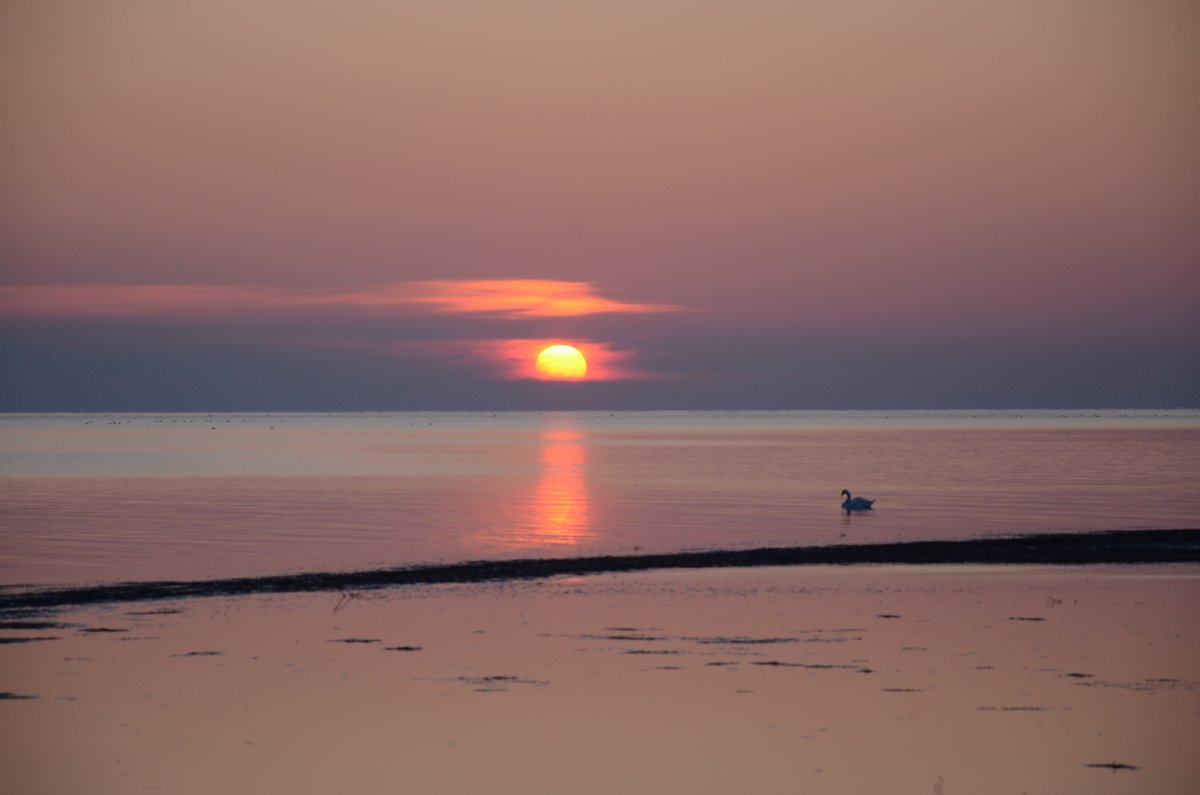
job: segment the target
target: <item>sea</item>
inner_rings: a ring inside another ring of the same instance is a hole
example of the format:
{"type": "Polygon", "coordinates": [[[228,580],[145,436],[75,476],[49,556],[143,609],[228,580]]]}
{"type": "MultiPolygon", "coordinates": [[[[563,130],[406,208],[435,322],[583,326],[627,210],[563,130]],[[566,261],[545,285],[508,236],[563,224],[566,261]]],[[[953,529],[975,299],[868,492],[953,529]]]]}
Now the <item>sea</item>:
{"type": "Polygon", "coordinates": [[[0,585],[58,585],[121,581],[182,580],[380,568],[444,562],[936,539],[1067,531],[1200,527],[1200,410],[783,411],[34,414],[0,414],[0,585]],[[876,501],[873,510],[848,515],[840,508],[843,488],[876,501]]]}

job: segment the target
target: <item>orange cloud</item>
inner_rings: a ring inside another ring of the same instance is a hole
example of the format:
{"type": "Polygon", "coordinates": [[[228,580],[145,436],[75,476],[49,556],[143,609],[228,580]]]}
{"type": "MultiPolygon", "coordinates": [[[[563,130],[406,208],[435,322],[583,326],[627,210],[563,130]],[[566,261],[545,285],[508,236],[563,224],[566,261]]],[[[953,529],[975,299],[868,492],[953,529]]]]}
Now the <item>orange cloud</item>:
{"type": "MultiPolygon", "coordinates": [[[[378,313],[419,313],[477,315],[501,319],[550,318],[612,313],[642,313],[679,311],[677,306],[624,302],[602,297],[592,283],[529,279],[402,282],[355,292],[292,292],[251,285],[88,285],[84,284],[0,286],[0,318],[89,318],[104,319],[162,317],[223,319],[233,316],[280,312],[289,313],[315,309],[378,313]]],[[[435,358],[464,358],[470,366],[503,380],[534,378],[536,354],[549,345],[566,342],[580,349],[588,363],[587,381],[654,377],[633,367],[634,354],[605,342],[558,339],[499,339],[449,339],[383,343],[399,352],[435,358]]],[[[345,345],[370,347],[380,345],[366,340],[343,340],[345,345]]]]}
{"type": "Polygon", "coordinates": [[[495,280],[460,280],[411,282],[412,293],[406,301],[429,305],[443,312],[489,314],[512,318],[541,317],[561,317],[608,313],[643,313],[677,311],[679,307],[661,304],[645,304],[617,301],[596,295],[596,286],[589,282],[528,279],[499,279],[495,280]]]}
{"type": "Polygon", "coordinates": [[[576,316],[609,313],[644,313],[678,311],[678,306],[617,301],[598,295],[596,286],[590,282],[526,279],[498,279],[490,280],[444,280],[401,282],[353,292],[291,292],[251,285],[21,285],[0,287],[0,314],[15,317],[133,317],[163,315],[220,315],[249,311],[331,308],[378,310],[413,308],[439,313],[488,315],[505,319],[576,316]]]}

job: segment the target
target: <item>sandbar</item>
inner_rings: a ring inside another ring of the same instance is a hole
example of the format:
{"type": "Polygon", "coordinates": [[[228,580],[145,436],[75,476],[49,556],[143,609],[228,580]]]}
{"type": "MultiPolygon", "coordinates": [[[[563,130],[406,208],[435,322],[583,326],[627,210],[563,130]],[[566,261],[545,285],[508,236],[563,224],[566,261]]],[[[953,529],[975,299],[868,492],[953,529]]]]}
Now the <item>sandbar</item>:
{"type": "Polygon", "coordinates": [[[560,576],[679,569],[880,564],[943,565],[951,564],[1062,565],[1200,563],[1200,529],[1163,529],[991,536],[962,539],[690,551],[664,553],[475,561],[354,571],[305,572],[279,575],[203,580],[105,583],[80,587],[52,588],[8,586],[0,589],[0,611],[156,600],[175,598],[355,590],[418,585],[526,580],[560,576]]]}

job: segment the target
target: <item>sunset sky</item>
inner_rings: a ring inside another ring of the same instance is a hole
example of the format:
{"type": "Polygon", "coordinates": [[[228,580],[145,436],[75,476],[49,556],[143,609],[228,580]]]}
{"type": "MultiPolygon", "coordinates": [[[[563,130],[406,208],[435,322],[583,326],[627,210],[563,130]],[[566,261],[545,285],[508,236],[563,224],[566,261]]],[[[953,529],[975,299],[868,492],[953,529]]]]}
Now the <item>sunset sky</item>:
{"type": "Polygon", "coordinates": [[[0,410],[1091,407],[1200,406],[1200,4],[1165,0],[1081,0],[845,3],[574,0],[567,2],[16,0],[0,6],[0,154],[0,410]],[[575,344],[588,358],[588,377],[563,383],[535,378],[536,352],[554,342],[575,344]]]}

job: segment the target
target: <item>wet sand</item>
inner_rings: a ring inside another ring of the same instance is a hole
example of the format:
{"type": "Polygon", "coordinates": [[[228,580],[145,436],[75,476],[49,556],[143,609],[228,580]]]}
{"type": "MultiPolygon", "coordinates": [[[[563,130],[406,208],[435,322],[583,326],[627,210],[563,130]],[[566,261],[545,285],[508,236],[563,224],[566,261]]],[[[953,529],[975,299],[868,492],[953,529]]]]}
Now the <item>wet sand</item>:
{"type": "Polygon", "coordinates": [[[1200,565],[1159,566],[821,566],[652,571],[365,590],[77,605],[54,610],[9,610],[0,629],[0,775],[5,792],[463,792],[516,793],[809,792],[1020,793],[1193,792],[1200,781],[1200,630],[1200,565]]]}

